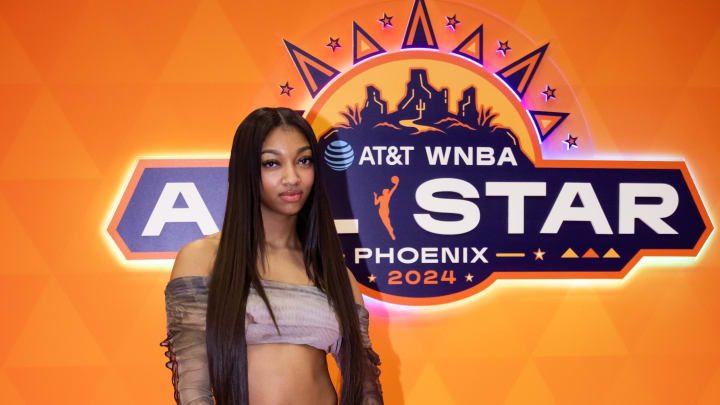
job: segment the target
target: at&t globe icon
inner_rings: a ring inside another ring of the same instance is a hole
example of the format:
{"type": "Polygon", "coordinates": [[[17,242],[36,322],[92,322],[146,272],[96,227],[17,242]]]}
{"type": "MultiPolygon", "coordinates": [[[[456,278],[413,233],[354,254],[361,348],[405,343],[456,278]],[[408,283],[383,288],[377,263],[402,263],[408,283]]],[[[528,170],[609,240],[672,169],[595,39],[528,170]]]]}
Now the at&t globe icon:
{"type": "Polygon", "coordinates": [[[343,171],[348,169],[352,165],[354,158],[354,152],[350,144],[342,140],[335,140],[328,145],[324,153],[324,158],[327,165],[332,169],[336,171],[343,171]]]}

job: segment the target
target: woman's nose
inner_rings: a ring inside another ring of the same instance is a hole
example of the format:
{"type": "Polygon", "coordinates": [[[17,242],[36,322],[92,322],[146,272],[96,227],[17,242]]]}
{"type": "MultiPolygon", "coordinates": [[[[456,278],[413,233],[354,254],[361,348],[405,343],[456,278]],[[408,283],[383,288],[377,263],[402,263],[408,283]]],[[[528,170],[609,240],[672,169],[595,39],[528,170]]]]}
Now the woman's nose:
{"type": "Polygon", "coordinates": [[[283,184],[290,185],[295,185],[299,182],[300,178],[297,173],[295,167],[292,165],[286,165],[283,171],[283,184]]]}

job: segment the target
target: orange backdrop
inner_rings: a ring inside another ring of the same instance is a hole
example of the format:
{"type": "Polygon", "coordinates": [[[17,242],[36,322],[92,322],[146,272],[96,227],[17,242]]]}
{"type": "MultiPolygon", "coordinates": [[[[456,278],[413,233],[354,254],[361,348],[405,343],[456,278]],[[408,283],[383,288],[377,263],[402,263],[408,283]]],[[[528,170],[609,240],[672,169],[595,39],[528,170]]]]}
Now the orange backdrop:
{"type": "MultiPolygon", "coordinates": [[[[412,1],[338,3],[330,1],[247,2],[234,0],[142,1],[106,1],[68,0],[60,2],[0,2],[0,196],[1,244],[6,262],[0,270],[0,404],[172,404],[172,386],[160,343],[166,334],[163,291],[173,261],[125,262],[107,236],[106,225],[137,157],[227,157],[236,125],[252,109],[265,104],[304,108],[310,100],[280,40],[286,38],[325,60],[348,67],[352,18],[379,35],[376,20],[385,12],[395,16],[395,37],[402,34],[412,1]],[[340,36],[343,47],[334,54],[325,45],[328,35],[340,36]],[[289,80],[295,89],[293,97],[281,96],[278,85],[289,80]]],[[[439,310],[408,311],[395,307],[371,306],[371,338],[382,359],[382,380],[387,404],[720,404],[720,255],[714,250],[718,241],[712,234],[697,259],[643,259],[623,281],[500,281],[479,295],[439,310]]],[[[596,154],[632,157],[684,157],[711,216],[720,210],[717,128],[712,125],[720,114],[720,13],[715,1],[673,3],[648,0],[573,1],[565,0],[486,0],[480,4],[462,3],[462,7],[482,7],[524,31],[535,44],[552,43],[549,56],[571,83],[589,122],[596,154]]],[[[427,1],[437,33],[459,3],[427,1]]],[[[466,36],[475,26],[460,24],[457,35],[466,36]]]]}

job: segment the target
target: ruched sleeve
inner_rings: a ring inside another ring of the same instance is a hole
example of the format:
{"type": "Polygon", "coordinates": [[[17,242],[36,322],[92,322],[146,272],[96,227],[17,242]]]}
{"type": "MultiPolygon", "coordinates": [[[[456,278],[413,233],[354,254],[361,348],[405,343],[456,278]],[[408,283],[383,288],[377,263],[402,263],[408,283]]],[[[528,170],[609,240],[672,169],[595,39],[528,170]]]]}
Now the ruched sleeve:
{"type": "MultiPolygon", "coordinates": [[[[356,307],[358,314],[360,325],[364,356],[363,357],[363,379],[362,383],[363,391],[361,405],[383,405],[382,389],[379,378],[381,372],[379,368],[381,364],[379,356],[373,349],[369,337],[369,313],[364,306],[356,303],[356,307]]],[[[340,355],[339,345],[331,352],[337,363],[341,367],[342,358],[340,355]]]]}
{"type": "Polygon", "coordinates": [[[169,360],[166,365],[172,372],[172,382],[174,389],[174,397],[177,405],[213,405],[214,401],[210,386],[209,372],[206,347],[205,323],[207,307],[207,278],[198,276],[174,278],[166,286],[165,295],[167,322],[167,337],[159,344],[167,349],[165,353],[169,360]]]}

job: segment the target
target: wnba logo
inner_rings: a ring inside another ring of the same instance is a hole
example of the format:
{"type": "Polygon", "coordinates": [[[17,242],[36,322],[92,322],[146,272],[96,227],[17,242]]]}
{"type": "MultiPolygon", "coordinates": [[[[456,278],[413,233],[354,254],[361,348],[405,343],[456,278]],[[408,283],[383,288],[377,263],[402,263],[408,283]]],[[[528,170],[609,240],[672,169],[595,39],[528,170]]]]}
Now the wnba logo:
{"type": "MultiPolygon", "coordinates": [[[[497,278],[522,278],[623,277],[643,254],[691,254],[712,228],[683,162],[556,161],[544,160],[539,144],[550,138],[570,113],[526,109],[521,102],[549,46],[543,45],[497,71],[489,72],[483,66],[483,26],[479,27],[449,53],[440,52],[424,1],[414,3],[401,51],[388,53],[363,28],[353,23],[353,68],[336,78],[341,73],[286,41],[288,50],[315,100],[306,117],[318,134],[330,202],[336,221],[348,267],[352,270],[367,295],[398,304],[423,305],[452,302],[483,290],[497,278]],[[303,73],[327,71],[327,78],[303,73]]],[[[568,150],[577,149],[577,137],[568,137],[568,150]]]]}
{"type": "Polygon", "coordinates": [[[390,215],[389,206],[391,197],[397,188],[399,183],[399,179],[398,176],[392,176],[391,181],[393,185],[392,189],[383,188],[380,197],[375,192],[373,193],[375,206],[379,206],[378,210],[378,214],[393,241],[396,239],[390,221],[390,215]]]}

